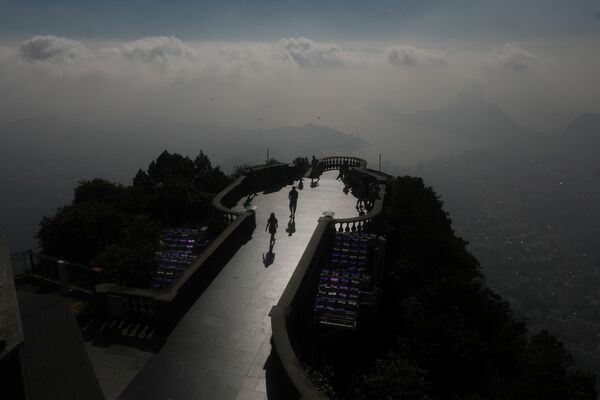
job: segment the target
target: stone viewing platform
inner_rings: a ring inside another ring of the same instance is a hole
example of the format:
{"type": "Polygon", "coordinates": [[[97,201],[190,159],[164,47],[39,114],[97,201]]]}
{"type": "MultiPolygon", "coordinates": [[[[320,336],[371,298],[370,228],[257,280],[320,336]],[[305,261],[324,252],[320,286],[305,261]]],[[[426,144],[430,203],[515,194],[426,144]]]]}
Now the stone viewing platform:
{"type": "MultiPolygon", "coordinates": [[[[380,294],[379,277],[385,248],[383,210],[389,188],[390,176],[367,168],[364,159],[341,156],[312,161],[311,166],[277,163],[249,167],[212,199],[213,213],[209,226],[164,228],[161,232],[160,246],[148,285],[128,286],[124,280],[119,284],[102,279],[102,268],[85,266],[30,251],[11,254],[12,267],[23,285],[38,281],[60,294],[89,300],[94,306],[94,313],[78,314],[78,323],[106,399],[291,399],[296,398],[327,399],[310,381],[303,366],[314,360],[315,351],[338,334],[353,335],[361,326],[368,326],[379,305],[380,294]]],[[[90,384],[90,392],[98,392],[99,387],[90,384]]]]}
{"type": "MultiPolygon", "coordinates": [[[[413,392],[417,397],[463,397],[475,393],[483,398],[510,397],[524,393],[565,393],[564,398],[597,398],[593,374],[573,370],[570,356],[559,340],[546,331],[529,336],[523,324],[512,316],[506,302],[484,285],[477,260],[467,252],[466,242],[454,234],[450,220],[435,192],[418,177],[394,177],[366,168],[365,161],[350,157],[330,157],[313,161],[309,170],[306,159],[298,158],[294,164],[270,163],[244,169],[239,176],[222,181],[219,193],[205,196],[203,203],[177,204],[176,210],[209,211],[211,219],[162,229],[159,252],[152,248],[158,264],[146,264],[152,286],[132,280],[97,280],[100,270],[59,260],[49,260],[29,252],[17,254],[16,280],[33,294],[33,278],[45,278],[64,294],[85,295],[93,305],[88,314],[81,316],[81,302],[39,301],[25,293],[19,296],[25,343],[4,356],[19,373],[17,353],[26,367],[22,378],[4,374],[6,382],[25,382],[24,389],[45,399],[51,390],[92,398],[118,399],[245,399],[326,400],[334,398],[397,398],[413,392]],[[500,391],[489,396],[488,388],[498,382],[503,376],[500,391]],[[541,382],[535,377],[553,375],[561,379],[541,382]],[[87,355],[79,337],[90,342],[87,355]],[[80,316],[77,326],[67,307],[80,316]],[[490,370],[479,376],[483,364],[490,370]],[[38,360],[42,354],[53,363],[38,360]]],[[[160,224],[141,243],[155,243],[160,224]]]]}
{"type": "MultiPolygon", "coordinates": [[[[291,398],[281,388],[303,391],[304,372],[297,365],[307,352],[295,353],[298,345],[307,350],[306,336],[288,335],[299,321],[309,328],[314,322],[319,271],[335,260],[357,266],[350,257],[326,258],[336,235],[380,232],[386,176],[367,169],[364,160],[346,156],[325,158],[308,171],[298,165],[278,163],[250,167],[212,199],[217,214],[210,222],[214,233],[208,238],[205,227],[167,229],[162,231],[159,263],[148,286],[126,286],[102,280],[102,268],[86,266],[29,251],[10,254],[10,265],[21,285],[31,291],[41,287],[74,299],[87,299],[94,304],[94,314],[77,314],[79,327],[67,318],[59,318],[86,341],[97,376],[108,399],[196,399],[291,398]],[[293,185],[299,186],[295,218],[290,217],[289,193],[293,185]],[[266,224],[272,212],[278,219],[278,228],[273,238],[266,224]]],[[[345,312],[352,310],[351,323],[343,324],[352,331],[369,312],[372,301],[363,302],[364,292],[331,283],[322,299],[325,326],[339,327],[337,316],[345,303],[345,312]]],[[[102,396],[82,346],[75,349],[81,365],[77,371],[91,379],[81,379],[91,396],[102,396]]],[[[16,341],[5,335],[2,342],[5,360],[22,341],[16,329],[16,341]]],[[[80,300],[68,304],[74,312],[81,312],[80,300]]],[[[65,383],[62,387],[75,394],[80,390],[65,383]]],[[[66,376],[69,368],[55,368],[66,376]]],[[[65,304],[56,304],[57,314],[65,304]]],[[[33,349],[33,342],[28,345],[21,349],[33,349]]],[[[17,304],[7,300],[3,305],[17,304]]]]}
{"type": "Polygon", "coordinates": [[[250,240],[238,250],[188,311],[169,336],[164,346],[139,373],[121,395],[121,399],[266,399],[271,383],[267,378],[269,356],[271,352],[271,324],[269,313],[279,300],[307,247],[324,212],[332,212],[335,218],[346,219],[345,228],[352,226],[352,220],[358,217],[357,198],[344,189],[344,182],[336,179],[339,171],[326,171],[321,176],[317,186],[311,187],[309,179],[304,178],[304,187],[299,192],[298,203],[295,220],[289,219],[288,196],[291,185],[242,197],[231,209],[240,213],[250,209],[255,213],[256,227],[250,240]],[[269,260],[270,236],[265,230],[268,217],[273,212],[278,220],[278,228],[269,260]]]}

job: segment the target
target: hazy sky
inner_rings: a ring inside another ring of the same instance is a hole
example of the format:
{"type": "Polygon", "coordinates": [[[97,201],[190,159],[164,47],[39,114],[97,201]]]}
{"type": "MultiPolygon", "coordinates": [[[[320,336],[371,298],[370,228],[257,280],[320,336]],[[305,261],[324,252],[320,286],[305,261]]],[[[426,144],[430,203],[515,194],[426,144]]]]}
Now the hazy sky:
{"type": "Polygon", "coordinates": [[[365,130],[388,131],[395,128],[368,111],[372,103],[385,103],[406,111],[440,106],[453,101],[463,82],[474,77],[482,82],[489,99],[502,105],[520,123],[533,130],[560,131],[573,116],[584,111],[599,111],[600,85],[595,84],[600,66],[600,4],[596,1],[577,0],[515,1],[348,1],[178,1],[0,1],[0,122],[36,115],[85,118],[105,118],[150,115],[203,123],[245,127],[295,125],[317,121],[369,138],[365,130]]]}
{"type": "MultiPolygon", "coordinates": [[[[463,83],[474,78],[481,82],[488,100],[500,105],[515,121],[531,131],[561,132],[579,112],[600,112],[600,2],[579,0],[524,0],[486,1],[477,0],[361,1],[245,1],[64,0],[60,1],[0,0],[0,147],[19,160],[11,144],[16,143],[9,121],[39,117],[85,120],[136,120],[169,119],[197,125],[248,128],[265,128],[311,124],[327,125],[370,141],[370,163],[382,152],[384,160],[404,165],[469,148],[455,137],[438,138],[438,132],[424,132],[403,125],[376,110],[394,109],[405,112],[443,107],[455,101],[463,83]]],[[[41,216],[66,201],[82,171],[65,171],[64,161],[80,154],[66,143],[56,143],[55,153],[61,156],[58,160],[27,162],[22,166],[6,165],[0,183],[12,194],[10,206],[3,197],[0,220],[13,234],[13,246],[29,247],[41,216]]],[[[41,126],[52,120],[36,119],[41,143],[53,143],[52,129],[41,126]]],[[[171,131],[167,128],[156,147],[169,147],[171,131]]],[[[100,154],[90,162],[100,168],[112,155],[100,154]]],[[[231,144],[229,158],[248,151],[231,144]]],[[[101,171],[100,176],[112,176],[116,171],[101,171]]],[[[143,154],[150,160],[158,154],[143,154]]]]}
{"type": "Polygon", "coordinates": [[[256,0],[252,1],[230,0],[209,1],[105,0],[56,1],[32,0],[2,0],[0,4],[0,31],[3,35],[19,37],[41,33],[90,39],[121,39],[152,35],[173,35],[185,39],[250,40],[271,40],[283,37],[310,36],[317,39],[358,40],[368,39],[387,40],[402,35],[413,34],[437,39],[440,35],[471,40],[474,36],[513,41],[528,37],[556,37],[599,34],[598,24],[594,20],[600,8],[597,0],[509,0],[501,1],[479,0],[424,0],[400,1],[396,0],[370,1],[347,0],[325,1],[256,0]]]}

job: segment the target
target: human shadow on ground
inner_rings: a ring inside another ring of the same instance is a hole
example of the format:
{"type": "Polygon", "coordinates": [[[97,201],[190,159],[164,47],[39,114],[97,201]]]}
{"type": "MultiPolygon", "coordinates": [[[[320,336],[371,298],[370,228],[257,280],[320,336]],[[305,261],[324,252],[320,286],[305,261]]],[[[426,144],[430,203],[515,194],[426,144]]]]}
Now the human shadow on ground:
{"type": "Polygon", "coordinates": [[[294,234],[296,230],[295,227],[295,218],[296,217],[292,216],[289,221],[287,226],[286,231],[290,237],[294,234]]]}
{"type": "Polygon", "coordinates": [[[273,250],[274,248],[275,240],[274,236],[271,236],[271,240],[270,240],[268,252],[262,254],[262,261],[265,267],[266,268],[273,264],[275,258],[275,254],[273,250]]]}

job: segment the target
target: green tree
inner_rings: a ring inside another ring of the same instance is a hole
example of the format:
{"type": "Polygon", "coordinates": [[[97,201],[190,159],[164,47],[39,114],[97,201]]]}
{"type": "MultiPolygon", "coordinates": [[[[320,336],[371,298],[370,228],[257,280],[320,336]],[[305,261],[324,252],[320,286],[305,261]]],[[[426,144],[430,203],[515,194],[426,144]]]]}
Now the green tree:
{"type": "Polygon", "coordinates": [[[163,183],[164,179],[176,179],[188,184],[192,184],[196,176],[196,169],[193,161],[189,158],[176,153],[172,154],[165,150],[161,153],[157,159],[149,164],[147,173],[153,181],[155,186],[163,183]]]}
{"type": "MultiPolygon", "coordinates": [[[[508,304],[485,286],[478,261],[466,250],[467,243],[454,234],[450,220],[433,190],[425,186],[420,178],[400,177],[394,181],[390,200],[386,212],[389,231],[382,320],[382,324],[393,333],[390,347],[399,350],[421,370],[426,371],[425,378],[430,384],[427,388],[421,387],[428,396],[444,398],[529,399],[596,399],[594,380],[588,373],[572,372],[572,360],[560,342],[546,331],[528,338],[525,323],[514,318],[508,304]]],[[[381,367],[377,365],[368,374],[380,375],[381,367]]],[[[394,378],[385,376],[380,379],[392,383],[394,378]]]]}
{"type": "Polygon", "coordinates": [[[74,192],[74,198],[73,203],[76,204],[86,202],[97,202],[118,208],[122,207],[126,189],[122,185],[111,182],[101,178],[95,178],[88,181],[80,181],[74,192]]]}
{"type": "Polygon", "coordinates": [[[195,170],[195,184],[198,189],[208,193],[216,194],[223,189],[229,184],[230,180],[220,169],[219,167],[212,167],[210,160],[201,150],[199,154],[194,160],[195,170]]]}
{"type": "Polygon", "coordinates": [[[376,360],[373,366],[369,369],[367,373],[356,379],[352,390],[353,394],[352,398],[358,400],[368,400],[372,399],[389,400],[426,400],[430,398],[425,394],[428,386],[425,379],[425,372],[408,360],[394,353],[390,353],[385,358],[376,360]]]}
{"type": "Polygon", "coordinates": [[[138,216],[131,219],[124,232],[124,238],[120,243],[109,245],[93,257],[90,264],[107,269],[107,279],[113,282],[129,286],[144,287],[148,284],[151,273],[155,266],[154,256],[157,249],[160,236],[160,225],[158,221],[145,216],[138,216]]]}
{"type": "Polygon", "coordinates": [[[202,224],[210,224],[215,212],[210,205],[210,200],[215,193],[223,189],[229,182],[229,177],[225,176],[218,167],[212,167],[209,158],[201,151],[195,159],[164,151],[158,158],[150,163],[146,171],[139,169],[133,180],[133,185],[127,187],[99,178],[79,182],[75,190],[73,203],[60,208],[54,216],[42,218],[38,236],[43,253],[85,264],[95,264],[104,268],[108,278],[116,282],[137,286],[144,285],[152,268],[154,253],[157,249],[161,226],[196,226],[202,224]]]}
{"type": "Polygon", "coordinates": [[[127,222],[127,216],[109,205],[98,202],[84,202],[61,207],[53,217],[44,217],[40,224],[40,229],[37,236],[43,253],[48,254],[71,261],[87,264],[93,256],[108,245],[117,243],[123,239],[124,228],[127,222]]]}

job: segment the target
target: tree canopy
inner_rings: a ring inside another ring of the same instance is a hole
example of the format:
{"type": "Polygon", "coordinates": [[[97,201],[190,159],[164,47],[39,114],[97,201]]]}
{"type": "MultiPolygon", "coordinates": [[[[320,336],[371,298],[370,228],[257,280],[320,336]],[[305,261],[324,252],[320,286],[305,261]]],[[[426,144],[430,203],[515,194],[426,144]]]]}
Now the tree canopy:
{"type": "Polygon", "coordinates": [[[105,269],[107,278],[116,282],[139,286],[143,286],[157,246],[161,227],[192,226],[211,223],[214,214],[209,200],[231,181],[218,167],[213,167],[208,157],[201,151],[193,160],[188,157],[165,151],[150,163],[146,171],[140,169],[133,179],[133,185],[125,186],[99,178],[79,182],[74,191],[74,198],[71,204],[59,208],[54,216],[42,218],[37,236],[43,253],[79,263],[99,265],[105,269]]]}
{"type": "Polygon", "coordinates": [[[436,195],[421,179],[407,176],[395,179],[386,213],[388,235],[382,306],[376,320],[356,334],[352,340],[356,350],[352,360],[336,358],[334,348],[328,356],[323,356],[327,364],[320,369],[321,380],[334,387],[334,398],[345,399],[556,399],[596,399],[595,379],[592,374],[576,370],[573,360],[560,341],[545,331],[529,335],[525,322],[514,318],[509,305],[485,285],[478,261],[467,251],[466,242],[455,235],[449,218],[436,195]]]}

